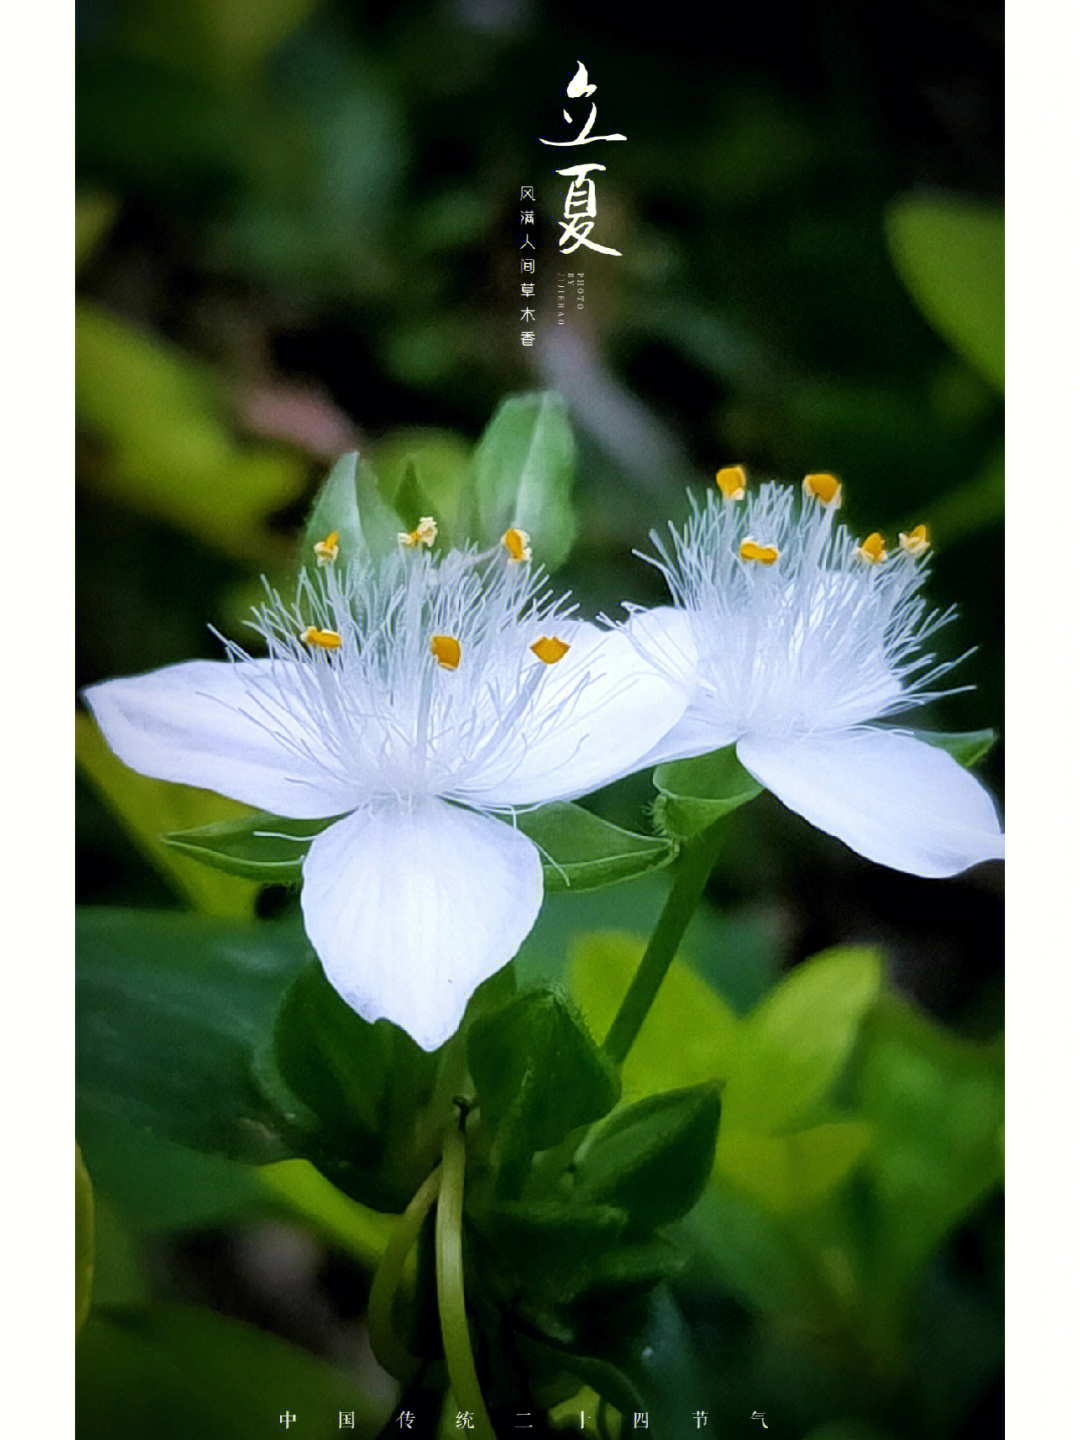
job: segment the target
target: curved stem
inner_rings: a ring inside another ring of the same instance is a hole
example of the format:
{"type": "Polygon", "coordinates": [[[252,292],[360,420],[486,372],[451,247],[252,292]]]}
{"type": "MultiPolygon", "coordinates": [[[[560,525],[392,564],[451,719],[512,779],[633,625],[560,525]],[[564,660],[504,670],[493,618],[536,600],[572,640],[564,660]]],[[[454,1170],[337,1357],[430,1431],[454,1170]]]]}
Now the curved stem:
{"type": "Polygon", "coordinates": [[[436,1217],[436,1276],[441,1331],[451,1386],[459,1406],[473,1413],[477,1435],[485,1440],[496,1440],[483,1398],[474,1363],[465,1303],[462,1243],[462,1225],[466,1151],[463,1130],[457,1124],[448,1131],[444,1145],[436,1217]]]}
{"type": "Polygon", "coordinates": [[[719,852],[723,821],[719,819],[684,845],[676,864],[676,875],[669,895],[636,973],[605,1038],[603,1049],[618,1066],[623,1063],[654,1001],[705,888],[719,852]]]}
{"type": "Polygon", "coordinates": [[[393,1301],[398,1289],[406,1260],[418,1236],[426,1217],[440,1190],[441,1168],[437,1166],[420,1187],[399,1219],[377,1268],[371,1286],[368,1305],[368,1327],[373,1352],[381,1367],[406,1384],[420,1364],[399,1340],[393,1321],[393,1301]]]}

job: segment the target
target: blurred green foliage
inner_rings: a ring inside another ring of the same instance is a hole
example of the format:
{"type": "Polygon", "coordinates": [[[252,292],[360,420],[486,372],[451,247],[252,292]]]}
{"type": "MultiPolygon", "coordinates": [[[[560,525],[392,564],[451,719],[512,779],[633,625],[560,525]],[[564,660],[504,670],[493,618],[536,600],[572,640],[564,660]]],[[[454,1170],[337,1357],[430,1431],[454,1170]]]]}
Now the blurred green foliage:
{"type": "MultiPolygon", "coordinates": [[[[340,454],[358,449],[386,506],[468,526],[458,503],[485,426],[526,422],[524,395],[561,391],[566,414],[531,415],[577,460],[573,512],[567,485],[541,502],[559,537],[547,555],[586,612],[660,598],[654,575],[630,555],[721,464],[742,460],[755,476],[837,471],[856,530],[929,523],[938,555],[932,595],[961,613],[940,641],[947,655],[979,647],[927,724],[1002,732],[1001,18],[991,4],[758,6],[739,14],[645,22],[538,0],[353,5],[341,0],[88,0],[79,6],[78,405],[79,683],[219,651],[207,624],[240,641],[259,572],[284,583],[317,481],[340,454]],[[624,254],[587,261],[587,309],[554,338],[554,217],[563,197],[537,139],[558,127],[562,86],[580,57],[595,79],[602,126],[627,133],[603,180],[603,238],[624,254]],[[522,348],[516,309],[519,186],[538,187],[540,344],[522,348]]],[[[635,1354],[618,1354],[598,1312],[588,1385],[648,1399],[654,1429],[765,1409],[772,1429],[819,1440],[986,1436],[999,1429],[1001,1215],[1000,905],[979,877],[935,887],[872,870],[761,796],[732,815],[712,899],[695,924],[623,1074],[624,1102],[723,1080],[721,1136],[704,1200],[665,1242],[693,1257],[641,1317],[635,1354]],[[963,1033],[926,1017],[905,990],[963,1033]]],[[[351,1407],[373,1435],[385,1419],[353,1376],[209,1309],[174,1308],[187,1293],[161,1267],[162,1240],[285,1212],[369,1271],[386,1240],[383,1219],[330,1186],[306,1158],[321,1121],[282,1075],[264,1037],[291,993],[293,1023],[308,1018],[298,986],[307,958],[288,892],[202,867],[158,837],[237,818],[238,806],[131,775],[80,717],[79,897],[94,908],[83,918],[79,1129],[94,1211],[93,1309],[81,1337],[80,1422],[87,1437],[141,1433],[242,1437],[278,1427],[268,1394],[321,1414],[351,1407]],[[197,914],[135,913],[129,907],[172,904],[197,914]]],[[[607,890],[551,897],[516,966],[521,980],[562,981],[598,1039],[662,902],[662,875],[607,890]]],[[[646,776],[589,802],[603,820],[642,834],[653,795],[646,776]]],[[[527,463],[484,525],[528,524],[527,463]]],[[[566,1357],[552,1336],[536,1343],[556,1395],[566,1357]]],[[[331,1064],[300,1088],[325,1107],[331,1064]]],[[[641,1252],[642,1273],[668,1273],[670,1256],[641,1252]]],[[[683,788],[667,808],[717,796],[683,788]]],[[[1000,744],[985,771],[1001,786],[1000,744]]]]}

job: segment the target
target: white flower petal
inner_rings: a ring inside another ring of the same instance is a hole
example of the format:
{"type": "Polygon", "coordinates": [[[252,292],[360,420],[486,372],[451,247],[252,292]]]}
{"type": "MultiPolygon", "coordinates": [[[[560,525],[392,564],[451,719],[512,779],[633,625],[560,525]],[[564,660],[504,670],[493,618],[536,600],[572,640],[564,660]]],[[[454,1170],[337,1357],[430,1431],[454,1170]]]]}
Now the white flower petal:
{"type": "MultiPolygon", "coordinates": [[[[558,663],[546,666],[532,701],[518,721],[504,718],[501,723],[519,725],[519,743],[501,746],[493,758],[460,793],[474,803],[492,805],[528,805],[568,799],[588,793],[642,767],[643,757],[680,717],[687,703],[684,691],[642,657],[624,634],[581,621],[560,627],[560,637],[569,640],[570,649],[558,663]]],[[[530,665],[543,666],[541,660],[530,658],[530,665]]]]}
{"type": "Polygon", "coordinates": [[[667,762],[710,754],[731,745],[737,738],[733,725],[720,725],[714,716],[704,707],[690,705],[682,718],[643,758],[639,768],[653,768],[667,762]]]}
{"type": "Polygon", "coordinates": [[[856,729],[790,738],[743,737],[737,744],[737,756],[748,771],[792,810],[865,857],[901,871],[927,877],[952,876],[983,860],[1003,858],[1003,837],[994,801],[977,780],[946,752],[903,733],[871,729],[856,729]]]}
{"type": "Polygon", "coordinates": [[[638,649],[677,684],[681,684],[689,695],[698,688],[699,680],[698,665],[699,657],[694,635],[694,624],[689,612],[670,606],[660,606],[649,609],[633,611],[626,623],[625,632],[638,649]]]}
{"type": "Polygon", "coordinates": [[[718,703],[706,696],[699,684],[698,649],[694,636],[694,620],[689,612],[671,607],[657,607],[649,610],[634,612],[625,628],[633,643],[690,698],[683,715],[642,760],[640,768],[649,768],[670,761],[710,753],[734,743],[737,733],[734,724],[718,703]]]}
{"type": "Polygon", "coordinates": [[[242,663],[194,661],[166,667],[144,675],[107,681],[87,688],[83,695],[112,750],[130,767],[152,777],[208,789],[287,818],[333,817],[356,807],[359,799],[356,788],[339,777],[328,753],[276,697],[272,666],[288,662],[252,661],[242,663]]]}
{"type": "Polygon", "coordinates": [[[350,1007],[370,1021],[385,1017],[402,1027],[426,1050],[436,1049],[456,1031],[473,990],[514,956],[536,919],[543,896],[542,864],[536,847],[510,824],[428,798],[407,807],[387,803],[349,815],[316,837],[305,861],[301,902],[307,931],[330,982],[350,1007]]]}

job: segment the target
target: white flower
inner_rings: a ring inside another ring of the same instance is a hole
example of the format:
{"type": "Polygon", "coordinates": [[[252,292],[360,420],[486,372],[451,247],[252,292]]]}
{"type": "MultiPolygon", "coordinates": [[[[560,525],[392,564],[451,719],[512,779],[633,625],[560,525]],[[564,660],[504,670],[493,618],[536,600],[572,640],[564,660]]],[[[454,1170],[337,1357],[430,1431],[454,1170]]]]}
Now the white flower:
{"type": "Polygon", "coordinates": [[[644,556],[664,574],[677,607],[633,612],[627,629],[635,644],[690,696],[686,713],[649,758],[651,763],[707,753],[734,743],[741,764],[788,807],[869,859],[921,876],[948,876],[1003,853],[1003,838],[994,802],[974,777],[946,752],[898,729],[873,723],[927,702],[950,664],[938,664],[924,643],[952,615],[932,612],[919,592],[925,574],[926,528],[920,525],[890,554],[878,533],[857,543],[836,517],[840,488],[831,476],[807,476],[803,500],[790,488],[769,483],[747,498],[726,470],[727,483],[698,506],[682,531],[670,526],[670,543],[653,534],[660,558],[644,556]]]}
{"type": "Polygon", "coordinates": [[[131,768],[156,777],[211,789],[283,817],[343,817],[315,836],[304,863],[301,902],[305,927],[332,985],[362,1017],[392,1019],[429,1050],[452,1035],[476,986],[512,958],[535,921],[543,895],[542,863],[536,846],[512,825],[488,813],[573,798],[630,772],[681,713],[685,700],[622,636],[575,619],[562,602],[553,602],[528,566],[456,553],[440,561],[418,548],[391,555],[380,566],[326,567],[302,575],[294,605],[271,593],[253,623],[269,647],[269,658],[254,659],[230,643],[230,661],[194,661],[89,687],[85,697],[110,746],[131,768]]]}

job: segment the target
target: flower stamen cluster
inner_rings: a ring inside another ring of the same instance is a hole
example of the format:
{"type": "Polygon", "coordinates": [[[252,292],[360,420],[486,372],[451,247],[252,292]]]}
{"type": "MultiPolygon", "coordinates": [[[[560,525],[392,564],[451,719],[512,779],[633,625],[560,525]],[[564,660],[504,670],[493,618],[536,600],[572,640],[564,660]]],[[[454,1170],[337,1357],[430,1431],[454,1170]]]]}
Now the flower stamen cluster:
{"type": "Polygon", "coordinates": [[[741,466],[717,474],[717,488],[701,504],[691,497],[692,514],[684,526],[652,537],[658,553],[643,557],[665,576],[675,607],[631,611],[628,632],[641,651],[688,694],[686,713],[649,757],[656,762],[687,758],[734,745],[741,765],[784,803],[864,856],[915,874],[945,876],[1002,853],[1001,829],[992,799],[958,763],[933,743],[878,722],[938,698],[937,683],[957,662],[939,662],[925,644],[955,613],[934,611],[921,594],[929,545],[927,526],[918,524],[891,552],[878,531],[857,542],[837,517],[842,487],[828,474],[807,475],[800,492],[772,483],[748,494],[741,466]]]}

